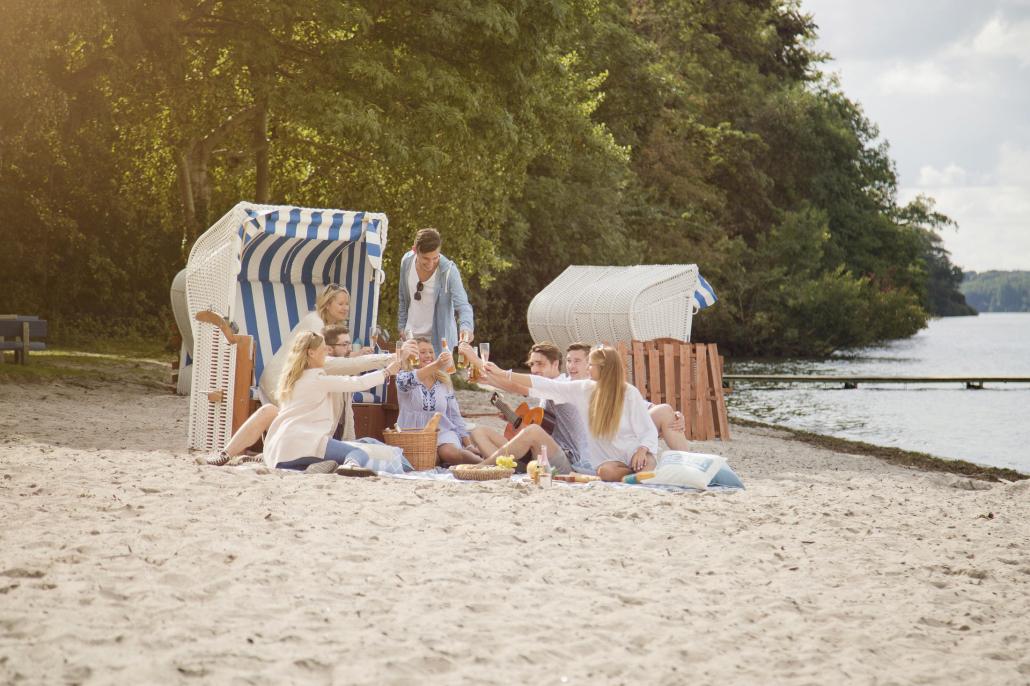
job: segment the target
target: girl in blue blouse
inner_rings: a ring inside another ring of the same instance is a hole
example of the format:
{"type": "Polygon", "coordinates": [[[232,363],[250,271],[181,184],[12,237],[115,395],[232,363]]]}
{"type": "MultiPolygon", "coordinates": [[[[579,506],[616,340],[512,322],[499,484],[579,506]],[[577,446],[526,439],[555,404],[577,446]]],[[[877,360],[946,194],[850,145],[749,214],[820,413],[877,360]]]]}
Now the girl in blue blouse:
{"type": "Polygon", "coordinates": [[[436,413],[442,415],[437,440],[437,455],[440,463],[447,465],[479,463],[482,459],[473,445],[468,431],[461,415],[450,377],[445,371],[453,364],[450,352],[444,351],[437,357],[429,338],[417,337],[420,367],[416,370],[401,371],[396,378],[398,392],[399,412],[397,423],[401,428],[423,428],[436,413]]]}

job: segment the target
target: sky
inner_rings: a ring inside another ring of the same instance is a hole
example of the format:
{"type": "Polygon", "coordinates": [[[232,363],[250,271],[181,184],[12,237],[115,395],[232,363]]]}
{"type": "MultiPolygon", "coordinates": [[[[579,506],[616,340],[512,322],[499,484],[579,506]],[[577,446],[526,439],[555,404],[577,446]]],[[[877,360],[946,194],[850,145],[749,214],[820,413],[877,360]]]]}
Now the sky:
{"type": "Polygon", "coordinates": [[[966,271],[1030,269],[1030,0],[802,0],[802,10],[812,15],[819,28],[815,49],[832,55],[824,70],[838,75],[844,93],[860,105],[888,143],[899,174],[899,202],[904,203],[921,193],[936,199],[936,208],[956,221],[959,227],[944,229],[941,235],[954,263],[966,271]]]}

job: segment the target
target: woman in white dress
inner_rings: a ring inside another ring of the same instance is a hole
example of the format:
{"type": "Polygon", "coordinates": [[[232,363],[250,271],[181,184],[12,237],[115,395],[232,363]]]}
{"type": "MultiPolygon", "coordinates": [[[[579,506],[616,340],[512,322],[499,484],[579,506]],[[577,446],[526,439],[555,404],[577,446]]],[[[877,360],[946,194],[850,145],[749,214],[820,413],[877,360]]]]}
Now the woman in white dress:
{"type": "Polygon", "coordinates": [[[519,374],[502,370],[492,363],[485,364],[486,378],[505,379],[529,388],[530,396],[561,403],[569,403],[578,409],[587,427],[589,458],[598,475],[605,481],[618,481],[633,472],[649,471],[655,469],[658,446],[658,432],[648,412],[647,403],[635,387],[627,383],[625,370],[621,357],[615,349],[608,347],[593,349],[589,356],[589,380],[570,381],[549,379],[534,375],[519,374]]]}
{"type": "MultiPolygon", "coordinates": [[[[265,434],[278,415],[278,383],[294,342],[302,333],[322,333],[326,326],[347,324],[350,312],[349,293],[346,288],[337,284],[328,284],[316,300],[315,310],[302,317],[264,368],[259,383],[264,404],[250,416],[231,438],[224,449],[205,458],[206,463],[215,466],[225,465],[233,458],[242,454],[265,434]]],[[[353,375],[385,367],[393,358],[393,354],[369,354],[371,349],[365,348],[362,355],[346,356],[328,356],[324,366],[327,373],[333,375],[353,375]]],[[[342,422],[344,426],[342,436],[343,440],[355,440],[355,432],[350,393],[337,393],[332,398],[333,413],[338,424],[342,422]]]]}
{"type": "MultiPolygon", "coordinates": [[[[286,360],[277,390],[280,405],[278,414],[268,430],[263,460],[268,467],[323,473],[332,472],[349,460],[362,467],[369,460],[358,445],[331,438],[336,426],[331,397],[336,394],[366,390],[382,384],[400,369],[400,361],[394,357],[384,369],[353,377],[327,374],[324,368],[329,350],[320,333],[302,332],[295,337],[286,360]]],[[[400,471],[404,459],[398,456],[396,462],[389,471],[400,471]]]]}

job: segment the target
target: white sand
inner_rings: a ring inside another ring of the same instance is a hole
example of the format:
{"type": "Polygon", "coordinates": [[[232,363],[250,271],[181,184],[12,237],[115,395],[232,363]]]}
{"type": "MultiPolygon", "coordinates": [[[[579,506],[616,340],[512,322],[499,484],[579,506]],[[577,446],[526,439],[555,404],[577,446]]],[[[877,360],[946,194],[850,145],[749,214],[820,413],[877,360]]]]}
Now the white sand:
{"type": "Polygon", "coordinates": [[[547,491],[509,482],[460,484],[300,475],[197,466],[183,448],[187,400],[136,387],[0,386],[0,683],[556,683],[1030,684],[1030,482],[994,485],[893,467],[871,458],[838,454],[789,440],[781,432],[736,428],[731,443],[697,444],[697,449],[725,454],[749,487],[745,493],[688,495],[639,490],[556,486],[547,491]]]}

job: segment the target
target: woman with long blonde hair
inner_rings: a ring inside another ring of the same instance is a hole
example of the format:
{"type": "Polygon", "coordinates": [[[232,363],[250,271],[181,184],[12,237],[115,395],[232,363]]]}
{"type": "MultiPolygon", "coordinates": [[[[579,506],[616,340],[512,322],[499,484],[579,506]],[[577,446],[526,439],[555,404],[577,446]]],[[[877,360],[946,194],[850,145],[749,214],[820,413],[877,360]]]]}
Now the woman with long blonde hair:
{"type": "Polygon", "coordinates": [[[384,383],[387,377],[400,369],[400,362],[395,356],[384,369],[353,377],[326,374],[324,366],[329,351],[321,334],[305,331],[296,336],[288,353],[277,389],[280,405],[278,414],[269,428],[265,444],[264,461],[267,466],[321,473],[327,473],[337,470],[357,448],[352,444],[331,438],[336,425],[331,398],[333,394],[354,392],[369,389],[384,383]]]}
{"type": "MultiPolygon", "coordinates": [[[[346,326],[350,315],[350,292],[343,286],[331,283],[325,286],[316,299],[314,310],[303,316],[273,356],[265,365],[259,380],[259,386],[264,404],[249,418],[232,437],[224,449],[205,458],[206,463],[215,466],[224,465],[251,446],[270,428],[278,413],[280,379],[294,344],[302,333],[322,333],[327,327],[346,326]]],[[[393,359],[393,354],[373,354],[370,348],[363,349],[360,355],[339,354],[339,348],[333,347],[324,366],[330,375],[353,375],[384,367],[393,359]]],[[[332,397],[332,407],[337,424],[343,424],[342,438],[349,441],[355,438],[354,420],[350,393],[337,393],[332,397]]]]}
{"type": "Polygon", "coordinates": [[[479,463],[482,458],[473,444],[468,430],[461,416],[450,376],[445,371],[453,364],[451,353],[446,350],[437,356],[429,337],[417,337],[419,369],[401,371],[397,377],[399,413],[397,424],[404,428],[421,428],[438,412],[441,416],[437,437],[437,458],[444,465],[479,463]]]}
{"type": "Polygon", "coordinates": [[[637,389],[626,382],[626,371],[621,357],[615,349],[605,346],[593,349],[588,358],[589,380],[559,381],[535,375],[520,374],[502,370],[492,363],[486,363],[484,372],[488,378],[503,379],[529,388],[529,396],[561,403],[569,403],[576,407],[588,429],[589,458],[598,475],[605,481],[619,481],[630,473],[654,469],[658,447],[658,432],[648,412],[647,404],[637,389]]]}

